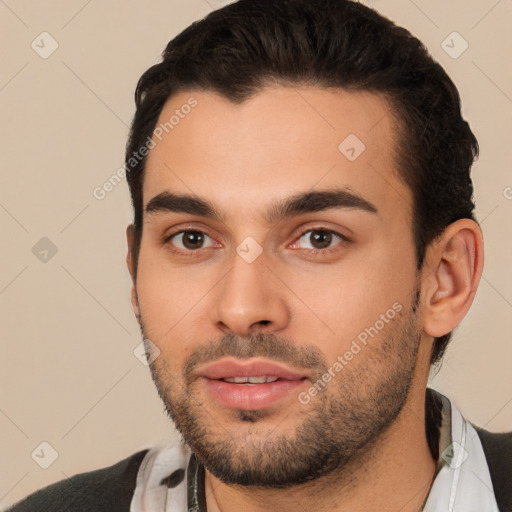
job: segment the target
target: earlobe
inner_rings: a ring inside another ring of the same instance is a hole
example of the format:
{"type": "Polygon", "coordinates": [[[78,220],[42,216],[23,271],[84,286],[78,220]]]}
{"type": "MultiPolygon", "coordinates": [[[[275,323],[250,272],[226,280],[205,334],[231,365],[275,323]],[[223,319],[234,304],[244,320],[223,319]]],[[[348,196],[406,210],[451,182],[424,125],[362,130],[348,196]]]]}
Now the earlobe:
{"type": "Polygon", "coordinates": [[[138,298],[136,288],[136,269],[135,267],[136,263],[133,257],[133,246],[135,237],[134,232],[134,227],[131,223],[127,228],[126,232],[127,240],[127,252],[126,261],[129,272],[132,280],[131,295],[131,301],[133,310],[136,317],[140,324],[140,312],[138,298]]]}
{"type": "Polygon", "coordinates": [[[133,257],[133,245],[135,236],[134,235],[134,224],[128,225],[126,230],[127,246],[127,252],[126,261],[127,267],[133,282],[135,281],[135,271],[133,257]]]}
{"type": "Polygon", "coordinates": [[[140,312],[137,293],[135,284],[133,284],[131,290],[131,298],[132,308],[139,324],[140,324],[140,312]]]}
{"type": "Polygon", "coordinates": [[[426,292],[424,307],[423,328],[426,333],[433,337],[440,337],[453,330],[462,320],[472,304],[479,282],[483,267],[483,241],[480,227],[473,221],[469,219],[460,219],[449,226],[441,236],[429,248],[427,276],[424,285],[426,292]]]}

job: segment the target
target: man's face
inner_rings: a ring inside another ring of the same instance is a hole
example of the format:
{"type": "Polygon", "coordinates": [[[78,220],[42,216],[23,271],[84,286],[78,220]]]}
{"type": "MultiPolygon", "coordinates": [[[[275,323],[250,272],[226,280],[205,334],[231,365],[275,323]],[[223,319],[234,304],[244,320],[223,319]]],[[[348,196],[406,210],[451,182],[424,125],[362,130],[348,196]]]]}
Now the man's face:
{"type": "Polygon", "coordinates": [[[151,365],[154,380],[169,413],[189,445],[213,474],[230,483],[283,487],[318,477],[338,468],[368,448],[399,416],[414,378],[422,323],[415,306],[418,288],[411,213],[412,193],[398,178],[393,149],[400,145],[387,102],[375,94],[278,87],[265,89],[239,106],[212,92],[183,92],[167,100],[156,128],[174,116],[171,129],[159,131],[147,160],[143,191],[144,217],[136,286],[142,332],[161,352],[151,365]]]}

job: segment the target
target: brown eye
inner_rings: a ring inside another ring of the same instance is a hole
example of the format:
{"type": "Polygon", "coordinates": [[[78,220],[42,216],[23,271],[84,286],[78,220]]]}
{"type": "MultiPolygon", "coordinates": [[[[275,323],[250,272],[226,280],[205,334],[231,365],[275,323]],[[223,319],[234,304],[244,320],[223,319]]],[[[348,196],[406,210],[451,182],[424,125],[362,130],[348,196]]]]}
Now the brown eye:
{"type": "Polygon", "coordinates": [[[295,244],[300,248],[305,249],[322,250],[331,248],[341,242],[346,242],[347,238],[337,233],[329,230],[320,229],[315,230],[310,230],[302,234],[295,244]]]}
{"type": "Polygon", "coordinates": [[[323,249],[329,247],[332,242],[332,233],[323,231],[312,231],[310,235],[310,241],[314,248],[319,249],[323,249]]]}
{"type": "Polygon", "coordinates": [[[170,238],[169,242],[176,246],[177,248],[189,251],[197,250],[206,247],[211,247],[213,243],[212,239],[205,233],[198,231],[184,231],[177,233],[170,238]]]}

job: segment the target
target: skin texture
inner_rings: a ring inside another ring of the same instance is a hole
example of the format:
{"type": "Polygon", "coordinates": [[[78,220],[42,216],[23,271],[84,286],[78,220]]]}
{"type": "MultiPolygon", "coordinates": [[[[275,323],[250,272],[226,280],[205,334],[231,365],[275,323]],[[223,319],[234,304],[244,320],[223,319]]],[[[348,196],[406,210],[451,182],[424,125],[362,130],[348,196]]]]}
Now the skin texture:
{"type": "MultiPolygon", "coordinates": [[[[239,106],[207,90],[183,92],[169,99],[159,119],[163,122],[193,96],[198,105],[149,151],[143,190],[144,206],[163,192],[193,196],[210,202],[220,218],[167,211],[145,212],[137,275],[131,299],[145,337],[161,350],[150,369],[164,404],[190,446],[206,464],[207,510],[296,510],[299,505],[309,510],[418,510],[428,492],[435,467],[425,440],[424,401],[433,337],[447,333],[460,322],[471,305],[482,269],[482,238],[477,224],[466,219],[455,222],[428,249],[425,266],[417,273],[412,231],[412,193],[399,179],[393,156],[400,143],[388,103],[376,94],[281,86],[265,89],[239,106]],[[199,374],[203,364],[228,356],[240,360],[280,361],[281,365],[306,376],[298,387],[268,407],[256,411],[233,409],[218,403],[199,374]],[[375,213],[353,206],[268,219],[273,206],[299,194],[336,189],[347,191],[374,205],[375,213]],[[377,333],[350,359],[321,390],[306,403],[298,399],[349,350],[362,331],[378,324],[377,333]],[[365,150],[352,162],[337,147],[351,133],[364,142],[365,150]],[[249,264],[236,250],[249,236],[262,253],[249,264]],[[186,230],[207,233],[198,249],[177,233],[186,230]],[[376,323],[393,305],[400,311],[386,322],[376,323]],[[342,236],[324,237],[330,229],[342,236]]],[[[135,264],[129,249],[127,261],[133,278],[135,264]]],[[[133,227],[127,228],[128,247],[133,243],[133,227]]]]}

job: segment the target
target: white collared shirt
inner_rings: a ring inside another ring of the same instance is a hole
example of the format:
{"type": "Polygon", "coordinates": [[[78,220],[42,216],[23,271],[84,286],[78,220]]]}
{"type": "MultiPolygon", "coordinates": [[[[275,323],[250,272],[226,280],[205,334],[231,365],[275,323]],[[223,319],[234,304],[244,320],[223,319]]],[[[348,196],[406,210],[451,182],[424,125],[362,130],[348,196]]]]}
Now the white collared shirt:
{"type": "MultiPolygon", "coordinates": [[[[480,440],[475,429],[450,402],[447,398],[436,392],[442,400],[443,406],[442,412],[443,416],[440,440],[440,456],[434,480],[421,512],[499,512],[495,497],[488,467],[480,440]]],[[[174,443],[164,443],[149,449],[139,469],[135,489],[130,508],[130,512],[195,512],[195,508],[189,511],[187,499],[187,472],[191,452],[184,446],[174,443]],[[182,470],[185,475],[183,480],[174,487],[170,488],[161,482],[175,472],[182,470]]]]}
{"type": "Polygon", "coordinates": [[[499,512],[487,463],[480,439],[474,427],[467,421],[463,417],[459,410],[445,397],[437,393],[443,401],[443,420],[440,439],[440,457],[434,481],[422,510],[424,512],[499,512]]]}

